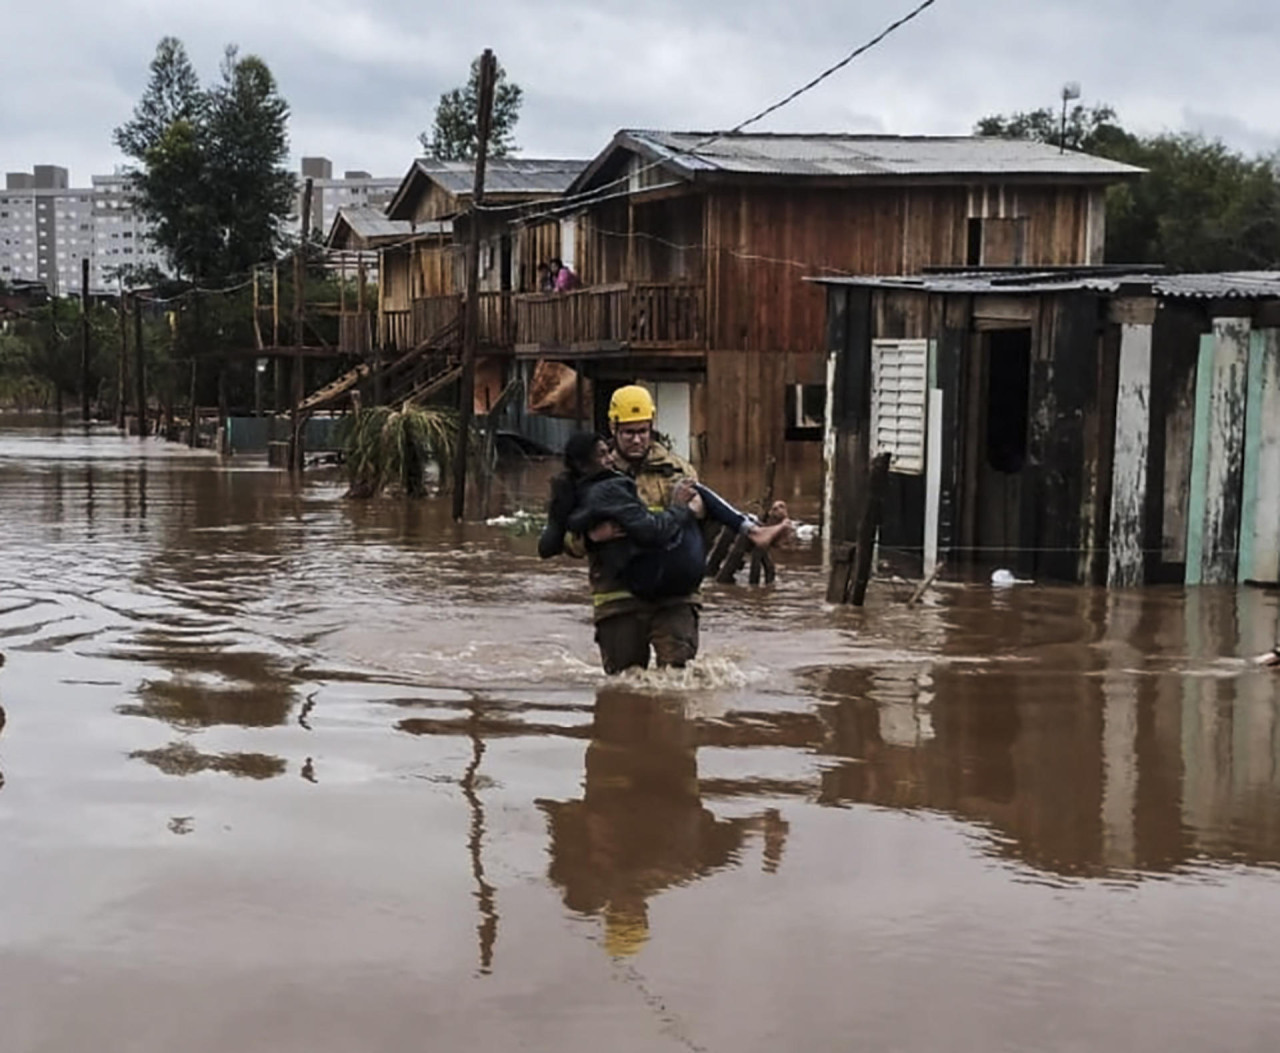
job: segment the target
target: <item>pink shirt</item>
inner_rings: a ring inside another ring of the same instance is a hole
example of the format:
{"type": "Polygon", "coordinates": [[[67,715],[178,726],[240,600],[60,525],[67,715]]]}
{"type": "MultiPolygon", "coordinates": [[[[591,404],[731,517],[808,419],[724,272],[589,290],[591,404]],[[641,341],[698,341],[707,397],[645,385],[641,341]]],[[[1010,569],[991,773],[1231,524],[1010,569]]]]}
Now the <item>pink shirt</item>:
{"type": "Polygon", "coordinates": [[[566,266],[561,268],[555,278],[554,285],[554,291],[559,292],[570,291],[578,287],[580,283],[576,274],[566,266]]]}

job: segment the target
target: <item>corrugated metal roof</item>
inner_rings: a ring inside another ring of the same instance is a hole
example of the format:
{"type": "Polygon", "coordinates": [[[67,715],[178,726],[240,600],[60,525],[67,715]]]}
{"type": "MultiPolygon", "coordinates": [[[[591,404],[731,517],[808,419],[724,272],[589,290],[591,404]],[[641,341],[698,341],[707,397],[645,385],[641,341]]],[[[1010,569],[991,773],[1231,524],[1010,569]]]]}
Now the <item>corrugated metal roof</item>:
{"type": "Polygon", "coordinates": [[[412,228],[409,222],[388,219],[380,208],[369,206],[349,206],[340,208],[334,222],[336,226],[340,219],[347,224],[355,235],[363,239],[371,239],[383,237],[400,237],[412,233],[412,228]]]}
{"type": "MultiPolygon", "coordinates": [[[[557,160],[509,158],[487,161],[485,177],[485,195],[553,195],[562,194],[589,162],[582,160],[557,160]]],[[[471,196],[474,182],[474,163],[469,161],[442,161],[431,159],[420,159],[415,162],[418,170],[456,196],[471,196]]]]}
{"type": "Polygon", "coordinates": [[[705,146],[698,145],[715,133],[634,130],[620,133],[619,140],[631,143],[691,175],[701,172],[746,175],[775,175],[821,177],[935,177],[955,175],[1014,176],[1036,175],[1088,177],[1117,179],[1139,175],[1143,170],[1133,166],[1032,141],[970,136],[895,136],[804,134],[738,134],[725,136],[705,146]]]}
{"type": "Polygon", "coordinates": [[[965,272],[918,276],[814,277],[807,280],[822,284],[922,291],[932,293],[1017,295],[1075,291],[1114,293],[1121,291],[1172,299],[1280,299],[1280,271],[1230,272],[1168,275],[1139,270],[1131,272],[1113,269],[1085,268],[1063,268],[1023,272],[965,272]]]}

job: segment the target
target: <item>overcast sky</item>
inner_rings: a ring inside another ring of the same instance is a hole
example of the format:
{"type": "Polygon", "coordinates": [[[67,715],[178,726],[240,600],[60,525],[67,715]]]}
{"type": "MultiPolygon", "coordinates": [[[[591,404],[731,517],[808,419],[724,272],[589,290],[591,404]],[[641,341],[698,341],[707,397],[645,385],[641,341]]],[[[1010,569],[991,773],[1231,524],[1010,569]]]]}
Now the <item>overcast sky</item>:
{"type": "MultiPolygon", "coordinates": [[[[416,134],[429,126],[440,93],[464,80],[472,57],[489,45],[526,94],[517,138],[526,156],[593,157],[618,128],[715,129],[731,126],[791,90],[915,5],[916,0],[479,0],[464,4],[397,0],[43,0],[5,5],[0,103],[0,164],[7,172],[45,163],[66,165],[77,185],[123,161],[111,143],[111,130],[128,117],[144,86],[157,39],[169,33],[183,40],[203,79],[214,78],[222,48],[230,42],[267,60],[292,108],[292,155],[328,155],[337,169],[367,169],[376,175],[401,176],[417,151],[416,134]]],[[[1216,135],[1249,152],[1280,150],[1280,18],[1272,0],[940,0],[926,13],[763,126],[767,130],[965,134],[982,114],[1055,104],[1063,81],[1081,81],[1085,102],[1109,101],[1129,127],[1144,131],[1193,129],[1216,135]]]]}

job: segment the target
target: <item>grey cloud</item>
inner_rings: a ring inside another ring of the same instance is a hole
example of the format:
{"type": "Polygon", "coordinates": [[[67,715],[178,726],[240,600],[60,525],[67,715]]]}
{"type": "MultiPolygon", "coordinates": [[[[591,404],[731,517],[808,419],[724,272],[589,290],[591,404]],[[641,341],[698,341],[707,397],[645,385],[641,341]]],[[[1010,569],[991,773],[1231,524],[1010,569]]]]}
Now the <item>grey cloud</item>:
{"type": "MultiPolygon", "coordinates": [[[[6,83],[41,86],[0,94],[0,164],[11,170],[45,162],[68,163],[79,181],[118,162],[109,137],[142,91],[155,41],[167,32],[182,37],[205,79],[214,77],[222,47],[231,41],[269,61],[292,108],[291,140],[295,154],[326,153],[337,166],[396,176],[405,170],[440,93],[464,79],[471,57],[490,45],[527,94],[518,138],[529,155],[593,156],[619,126],[725,128],[789,91],[912,6],[912,0],[851,5],[845,0],[701,0],[487,1],[466,6],[424,5],[418,0],[229,0],[199,5],[180,0],[137,0],[109,6],[82,0],[49,0],[8,15],[6,83]]],[[[968,131],[983,114],[1053,104],[1063,80],[1081,80],[1087,101],[1110,101],[1129,125],[1144,131],[1202,129],[1246,150],[1269,150],[1280,141],[1280,77],[1274,62],[1278,31],[1269,0],[1228,0],[1210,6],[1199,0],[939,0],[923,17],[767,123],[766,128],[938,133],[968,131]]]]}

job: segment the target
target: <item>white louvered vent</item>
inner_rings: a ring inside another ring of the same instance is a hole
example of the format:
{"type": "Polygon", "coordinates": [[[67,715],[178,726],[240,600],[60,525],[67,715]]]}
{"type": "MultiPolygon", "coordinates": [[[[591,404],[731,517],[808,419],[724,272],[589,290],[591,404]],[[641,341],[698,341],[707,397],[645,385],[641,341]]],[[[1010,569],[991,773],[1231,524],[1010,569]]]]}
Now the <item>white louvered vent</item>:
{"type": "Polygon", "coordinates": [[[928,377],[928,342],[923,339],[907,340],[873,340],[872,351],[871,442],[873,455],[886,451],[891,454],[890,470],[906,474],[920,474],[924,471],[928,377]]]}

